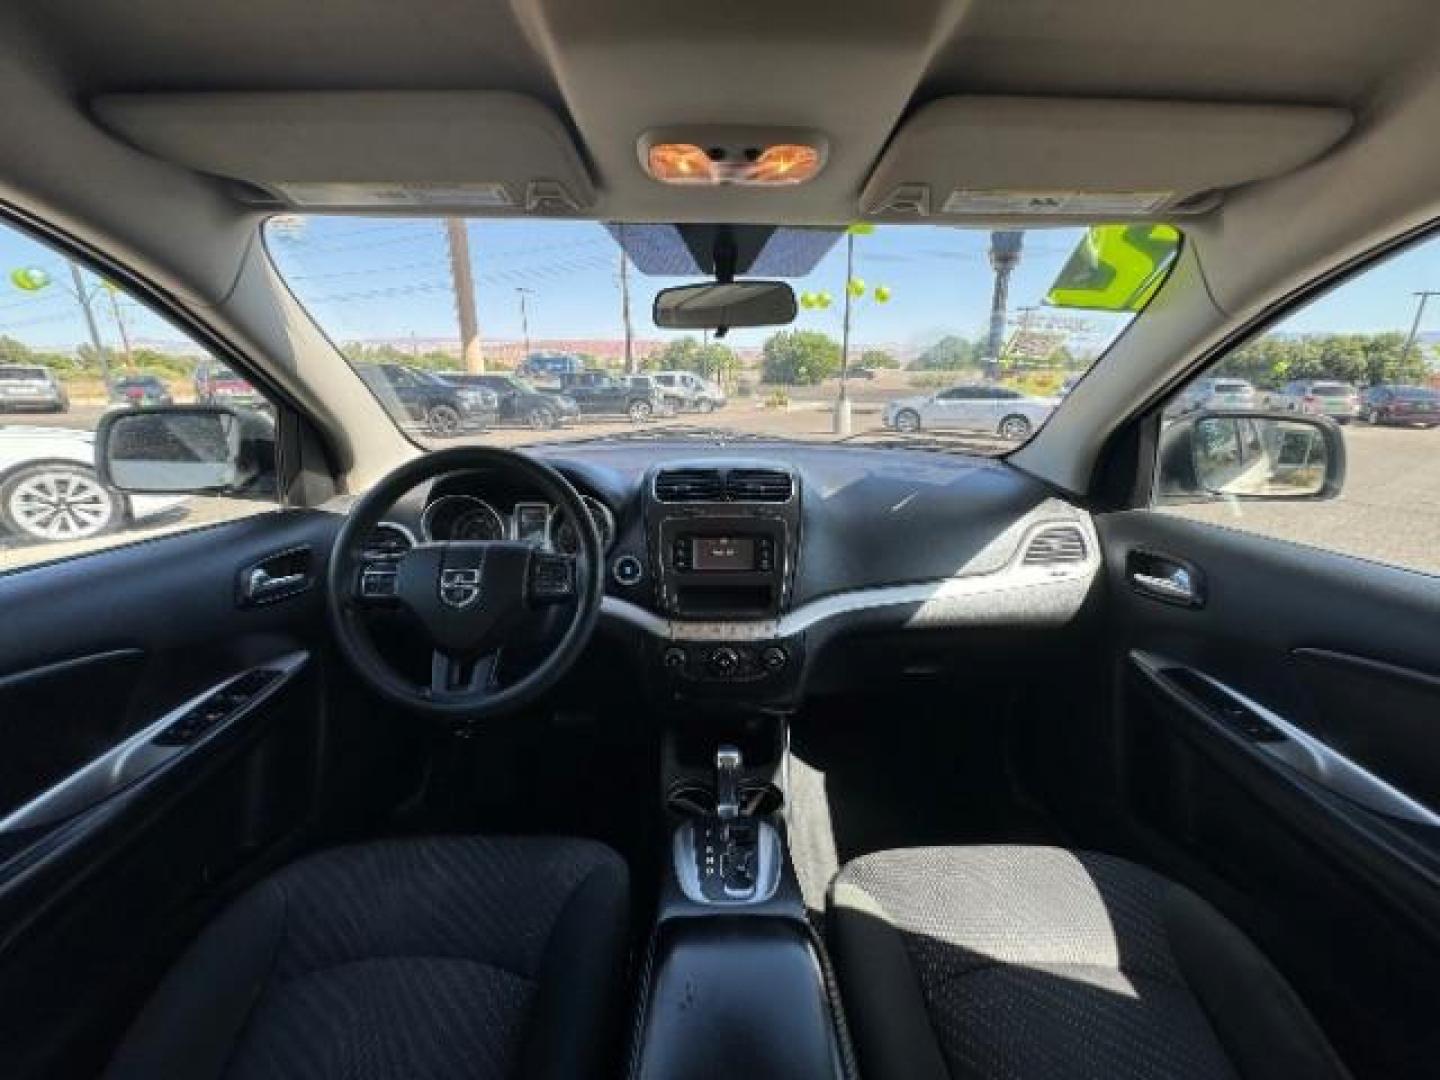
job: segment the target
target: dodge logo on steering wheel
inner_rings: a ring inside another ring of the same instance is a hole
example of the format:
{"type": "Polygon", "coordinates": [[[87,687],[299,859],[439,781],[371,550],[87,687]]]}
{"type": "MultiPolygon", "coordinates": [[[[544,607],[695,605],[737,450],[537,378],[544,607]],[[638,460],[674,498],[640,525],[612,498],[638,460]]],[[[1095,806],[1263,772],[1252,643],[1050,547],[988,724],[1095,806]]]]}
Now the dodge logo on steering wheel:
{"type": "Polygon", "coordinates": [[[443,603],[454,608],[465,608],[477,602],[480,597],[480,571],[476,569],[441,569],[439,584],[439,594],[443,603]]]}

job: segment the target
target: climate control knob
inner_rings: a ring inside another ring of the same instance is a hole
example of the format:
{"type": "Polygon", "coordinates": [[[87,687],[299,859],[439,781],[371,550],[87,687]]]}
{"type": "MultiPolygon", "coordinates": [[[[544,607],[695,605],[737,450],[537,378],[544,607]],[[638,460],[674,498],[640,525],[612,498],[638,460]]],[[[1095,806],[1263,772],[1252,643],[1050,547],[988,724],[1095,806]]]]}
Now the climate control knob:
{"type": "Polygon", "coordinates": [[[708,666],[712,673],[720,677],[728,677],[736,672],[740,663],[740,657],[736,650],[727,646],[722,646],[713,650],[708,659],[708,666]]]}

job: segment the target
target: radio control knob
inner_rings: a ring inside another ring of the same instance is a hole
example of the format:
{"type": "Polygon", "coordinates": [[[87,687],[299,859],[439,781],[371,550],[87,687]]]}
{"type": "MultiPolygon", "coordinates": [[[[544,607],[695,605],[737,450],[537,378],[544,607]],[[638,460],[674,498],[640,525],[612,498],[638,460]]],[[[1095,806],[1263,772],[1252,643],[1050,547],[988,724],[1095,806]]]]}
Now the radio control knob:
{"type": "Polygon", "coordinates": [[[788,661],[788,655],[784,649],[778,646],[771,646],[764,649],[760,655],[760,662],[767,671],[777,672],[784,668],[788,661]]]}
{"type": "Polygon", "coordinates": [[[715,674],[722,677],[727,677],[735,672],[739,668],[740,658],[736,650],[727,646],[722,646],[714,650],[710,655],[708,662],[710,670],[715,674]]]}

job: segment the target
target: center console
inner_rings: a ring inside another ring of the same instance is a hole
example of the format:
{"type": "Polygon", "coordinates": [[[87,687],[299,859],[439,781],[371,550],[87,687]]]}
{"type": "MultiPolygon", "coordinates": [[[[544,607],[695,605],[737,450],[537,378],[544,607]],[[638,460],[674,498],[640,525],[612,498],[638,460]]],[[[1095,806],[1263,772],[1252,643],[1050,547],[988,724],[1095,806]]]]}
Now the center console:
{"type": "Polygon", "coordinates": [[[803,650],[799,637],[780,632],[780,619],[789,604],[799,547],[801,492],[798,477],[785,468],[762,462],[730,462],[722,465],[671,466],[654,472],[647,485],[646,526],[652,565],[658,569],[656,599],[675,633],[654,650],[653,666],[672,694],[679,697],[764,700],[782,697],[796,685],[803,650]]]}
{"type": "Polygon", "coordinates": [[[631,1080],[681,1080],[740,1075],[747,1080],[847,1080],[851,1075],[835,1000],[786,848],[783,796],[784,731],[780,721],[746,722],[730,718],[735,742],[710,743],[708,778],[697,765],[701,728],[668,732],[664,756],[670,847],[656,929],[652,936],[640,1013],[631,1054],[631,1080]]]}

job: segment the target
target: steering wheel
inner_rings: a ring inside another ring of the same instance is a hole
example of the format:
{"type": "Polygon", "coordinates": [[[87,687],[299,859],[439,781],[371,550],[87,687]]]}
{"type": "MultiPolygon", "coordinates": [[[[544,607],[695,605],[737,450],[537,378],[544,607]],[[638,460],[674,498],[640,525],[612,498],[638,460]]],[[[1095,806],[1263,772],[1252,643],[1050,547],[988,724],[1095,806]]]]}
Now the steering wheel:
{"type": "Polygon", "coordinates": [[[374,689],[397,704],[442,718],[476,721],[518,708],[540,697],[571,667],[590,638],[598,616],[603,589],[601,540],[594,521],[577,490],[555,469],[518,453],[493,447],[463,446],[421,455],[390,473],[355,503],[335,539],[328,566],[327,606],[340,648],[357,673],[374,689]],[[365,540],[396,500],[421,483],[448,473],[487,469],[539,491],[574,525],[579,547],[575,555],[546,552],[530,544],[506,541],[429,542],[418,544],[398,558],[365,557],[365,540]],[[376,605],[407,610],[427,637],[432,650],[430,683],[421,686],[402,677],[379,653],[364,623],[366,611],[376,605]],[[558,605],[573,605],[568,624],[548,655],[519,680],[502,687],[496,681],[498,656],[508,636],[558,605]]]}

